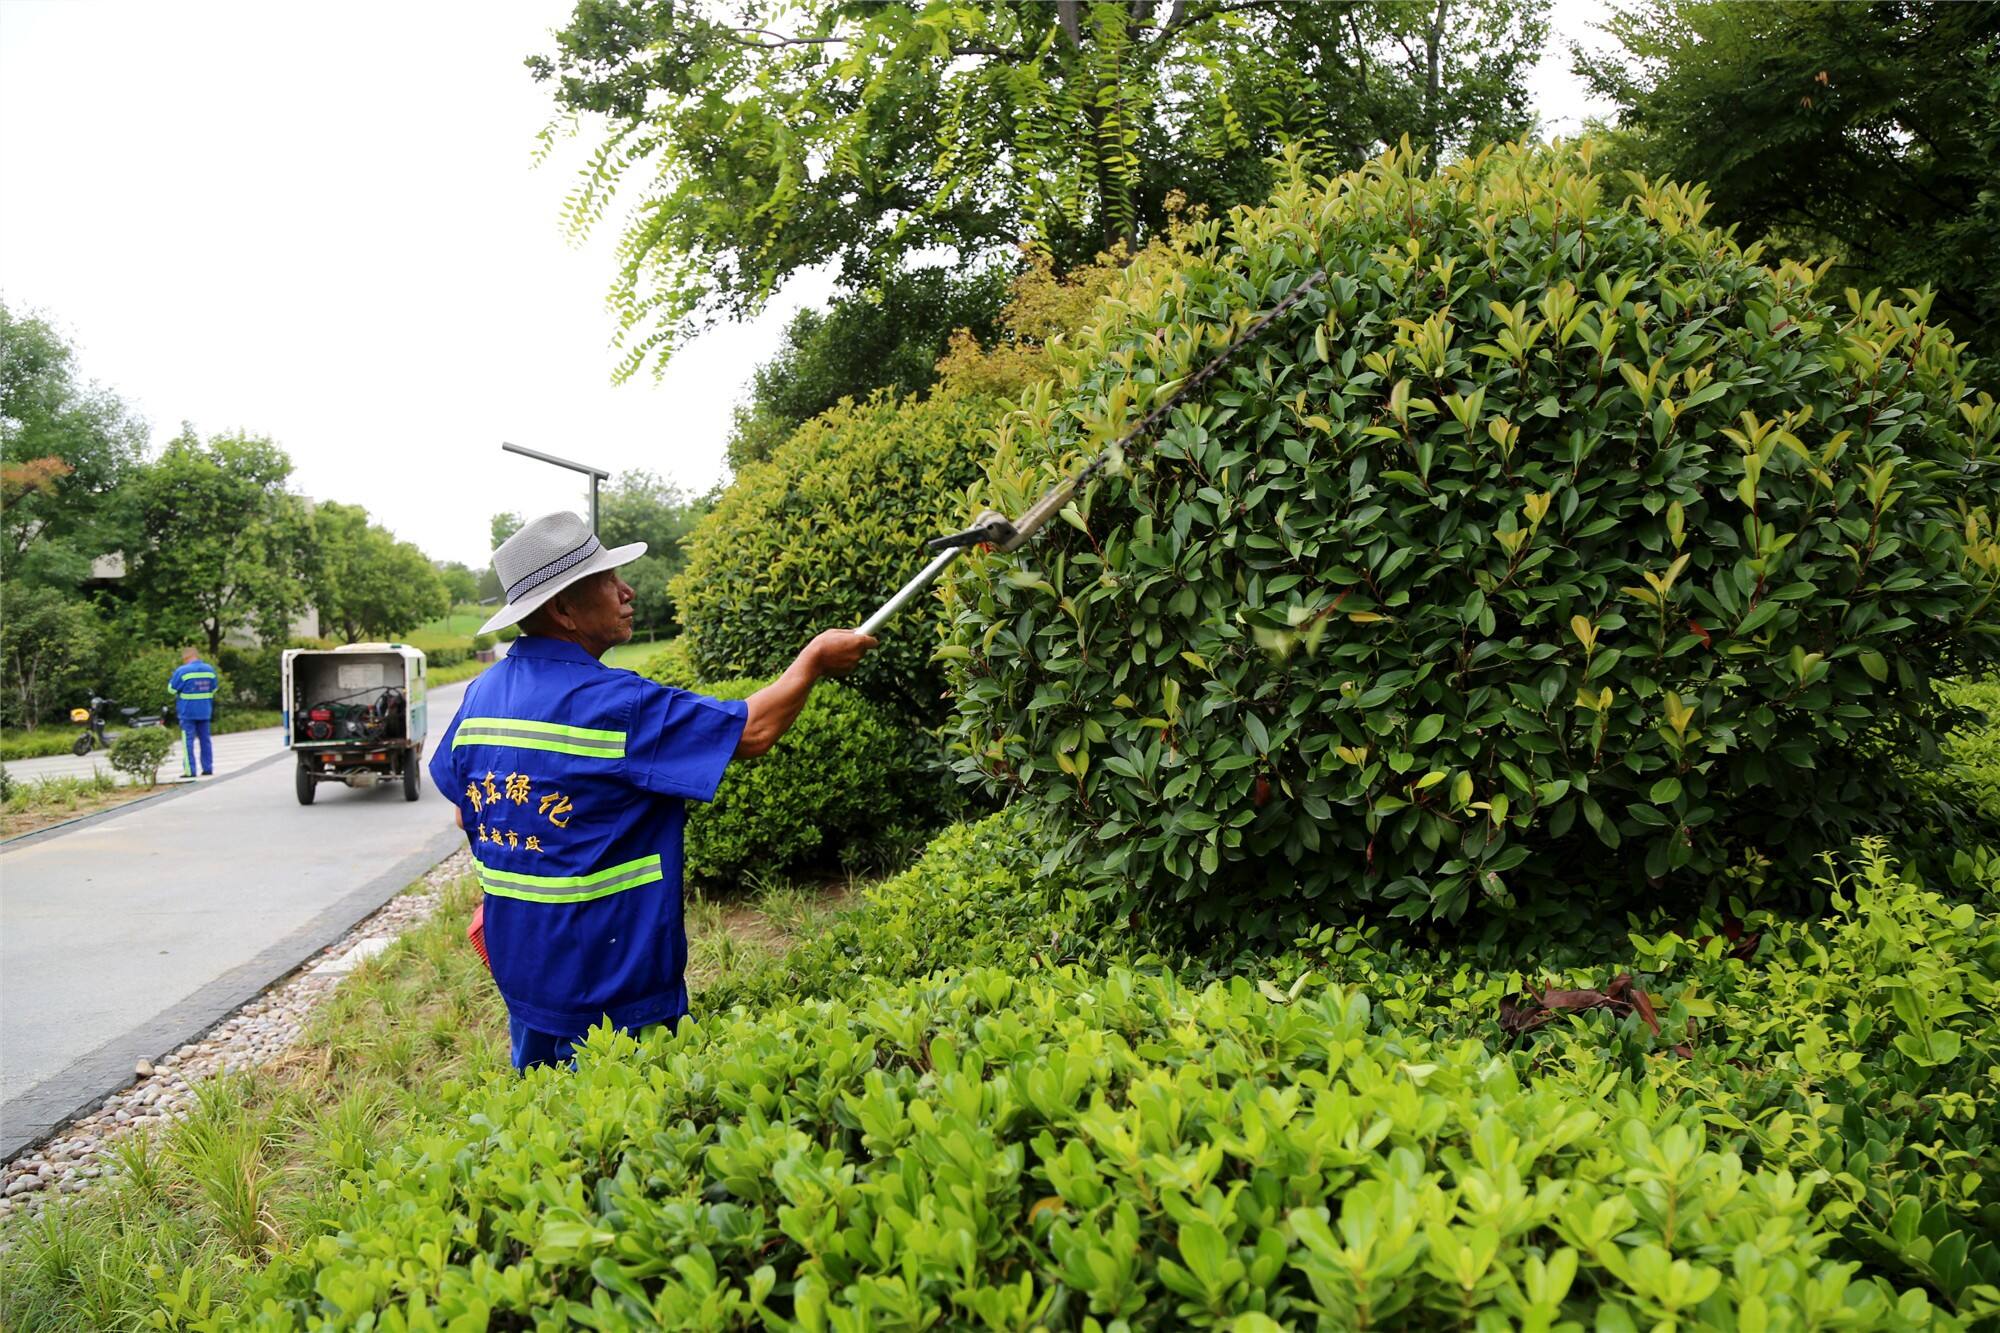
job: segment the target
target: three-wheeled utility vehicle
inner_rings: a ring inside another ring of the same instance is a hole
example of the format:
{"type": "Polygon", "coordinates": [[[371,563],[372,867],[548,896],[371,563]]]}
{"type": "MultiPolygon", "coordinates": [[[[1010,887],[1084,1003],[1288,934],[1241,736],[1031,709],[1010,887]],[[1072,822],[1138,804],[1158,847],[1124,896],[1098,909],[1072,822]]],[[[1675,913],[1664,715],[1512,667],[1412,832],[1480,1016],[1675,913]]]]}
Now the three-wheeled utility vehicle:
{"type": "Polygon", "coordinates": [[[320,782],[338,782],[357,789],[400,778],[406,800],[415,801],[420,793],[423,748],[427,730],[426,659],[422,651],[401,643],[358,643],[329,650],[287,649],[282,656],[282,693],[286,742],[297,758],[296,795],[300,804],[311,805],[320,782]]]}

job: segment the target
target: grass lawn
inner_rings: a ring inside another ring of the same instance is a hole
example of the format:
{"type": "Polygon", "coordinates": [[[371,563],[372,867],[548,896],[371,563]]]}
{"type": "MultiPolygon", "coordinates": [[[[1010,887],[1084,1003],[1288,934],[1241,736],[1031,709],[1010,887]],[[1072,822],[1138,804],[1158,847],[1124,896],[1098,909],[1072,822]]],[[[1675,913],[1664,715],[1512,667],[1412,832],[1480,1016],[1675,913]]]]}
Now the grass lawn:
{"type": "Polygon", "coordinates": [[[491,614],[491,609],[472,604],[458,604],[445,616],[425,623],[413,631],[408,641],[414,643],[418,635],[433,636],[440,638],[471,638],[491,614]]]}
{"type": "Polygon", "coordinates": [[[68,754],[81,729],[76,724],[43,725],[30,730],[0,730],[0,762],[31,758],[68,754]]]}
{"type": "Polygon", "coordinates": [[[127,785],[100,770],[89,778],[56,777],[15,784],[5,801],[0,803],[0,838],[11,838],[158,793],[161,784],[127,785]]]}
{"type": "Polygon", "coordinates": [[[606,665],[636,671],[671,640],[663,638],[644,642],[638,640],[613,647],[601,659],[606,665]]]}
{"type": "MultiPolygon", "coordinates": [[[[184,1272],[224,1296],[238,1290],[245,1267],[316,1231],[338,1212],[344,1182],[467,1084],[506,1069],[506,1019],[498,994],[463,933],[479,889],[470,875],[447,887],[441,911],[353,974],[324,1005],[297,1045],[266,1067],[205,1084],[193,1114],[158,1133],[127,1137],[111,1154],[117,1173],[82,1195],[49,1207],[39,1219],[17,1214],[0,1232],[0,1326],[13,1331],[142,1328],[160,1290],[173,1291],[184,1272]]],[[[727,905],[688,895],[689,983],[697,991],[823,927],[843,895],[781,886],[727,905]]]]}
{"type": "Polygon", "coordinates": [[[427,686],[432,689],[470,679],[482,672],[493,663],[468,660],[448,667],[428,668],[426,674],[427,686]]]}

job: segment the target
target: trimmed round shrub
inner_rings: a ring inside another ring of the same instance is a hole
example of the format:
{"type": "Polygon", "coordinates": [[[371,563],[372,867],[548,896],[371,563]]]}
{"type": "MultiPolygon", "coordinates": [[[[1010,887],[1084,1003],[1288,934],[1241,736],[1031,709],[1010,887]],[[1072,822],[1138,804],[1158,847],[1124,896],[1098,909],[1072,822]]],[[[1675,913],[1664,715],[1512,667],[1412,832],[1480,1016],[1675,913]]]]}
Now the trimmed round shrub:
{"type": "Polygon", "coordinates": [[[1293,178],[1264,206],[1196,230],[1182,255],[1141,259],[1062,362],[1059,387],[1027,402],[1005,434],[988,489],[1012,513],[1323,266],[1327,278],[1171,419],[1158,444],[1101,480],[1037,543],[1009,557],[972,555],[948,591],[962,771],[1041,808],[1109,894],[1278,937],[1351,909],[1455,919],[1475,903],[1552,905],[1551,889],[1617,875],[1639,884],[1717,870],[1746,844],[1795,863],[1864,829],[1910,829],[1919,818],[1892,759],[1933,754],[1946,711],[1933,682],[1993,660],[1999,555],[1991,534],[1999,411],[1967,391],[1961,350],[1925,309],[1855,294],[1830,304],[1796,262],[1773,267],[1703,220],[1701,189],[1658,183],[1618,203],[1578,150],[1509,148],[1425,177],[1406,152],[1319,187],[1293,178]]]}
{"type": "Polygon", "coordinates": [[[111,745],[109,759],[113,769],[125,774],[135,782],[154,783],[159,768],[179,742],[179,732],[163,727],[128,730],[111,745]]]}
{"type": "MultiPolygon", "coordinates": [[[[909,729],[890,711],[840,684],[819,682],[792,728],[761,758],[730,764],[713,802],[690,806],[685,839],[685,872],[696,881],[729,884],[754,876],[780,875],[804,867],[834,863],[842,850],[909,820],[917,778],[914,743],[909,729]]],[[[699,692],[718,699],[743,699],[769,682],[737,679],[703,685],[699,692]]]]}
{"type": "Polygon", "coordinates": [[[683,689],[696,690],[700,685],[700,677],[694,666],[687,637],[683,636],[669,641],[647,659],[639,669],[639,673],[659,683],[683,689]]]}
{"type": "MultiPolygon", "coordinates": [[[[932,558],[924,541],[964,525],[966,492],[980,477],[990,446],[984,443],[1000,410],[994,398],[941,391],[919,402],[880,393],[864,403],[844,403],[803,426],[767,460],[745,468],[689,538],[687,567],[672,586],[695,666],[706,679],[775,675],[822,629],[857,626],[932,558]]],[[[934,596],[907,607],[881,634],[881,645],[848,680],[860,692],[932,721],[942,715],[942,677],[930,660],[940,629],[934,596]]]]}

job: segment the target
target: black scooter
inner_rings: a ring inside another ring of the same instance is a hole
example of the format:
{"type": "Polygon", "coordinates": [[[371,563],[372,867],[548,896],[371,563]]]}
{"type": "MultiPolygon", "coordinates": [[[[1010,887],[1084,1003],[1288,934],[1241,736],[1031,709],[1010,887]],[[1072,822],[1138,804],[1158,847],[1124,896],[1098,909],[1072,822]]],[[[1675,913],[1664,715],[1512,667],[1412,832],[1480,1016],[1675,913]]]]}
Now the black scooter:
{"type": "Polygon", "coordinates": [[[85,730],[72,745],[72,753],[78,756],[88,755],[94,749],[108,749],[125,731],[107,731],[106,723],[113,710],[126,729],[172,726],[176,720],[173,704],[164,705],[156,715],[141,717],[142,709],[135,707],[121,707],[115,700],[93,695],[89,708],[79,708],[71,710],[71,720],[84,726],[85,730]]]}

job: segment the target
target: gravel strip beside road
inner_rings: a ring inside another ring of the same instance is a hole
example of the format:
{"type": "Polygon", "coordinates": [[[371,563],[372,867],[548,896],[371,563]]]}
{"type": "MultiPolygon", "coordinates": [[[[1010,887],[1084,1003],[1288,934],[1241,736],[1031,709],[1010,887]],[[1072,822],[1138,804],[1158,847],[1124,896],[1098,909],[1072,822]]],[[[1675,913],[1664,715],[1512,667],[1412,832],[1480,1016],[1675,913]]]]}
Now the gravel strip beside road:
{"type": "Polygon", "coordinates": [[[149,1076],[105,1100],[98,1109],[65,1127],[55,1138],[7,1163],[0,1177],[0,1221],[19,1211],[37,1215],[50,1197],[75,1193],[112,1169],[104,1156],[107,1149],[135,1129],[156,1130],[179,1116],[194,1099],[196,1086],[219,1073],[245,1070],[270,1063],[295,1043],[315,1010],[356,965],[435,913],[442,886],[473,869],[469,849],[460,849],[424,875],[422,891],[399,895],[290,975],[222,1021],[206,1035],[153,1064],[149,1076]]]}

